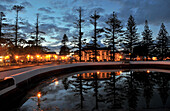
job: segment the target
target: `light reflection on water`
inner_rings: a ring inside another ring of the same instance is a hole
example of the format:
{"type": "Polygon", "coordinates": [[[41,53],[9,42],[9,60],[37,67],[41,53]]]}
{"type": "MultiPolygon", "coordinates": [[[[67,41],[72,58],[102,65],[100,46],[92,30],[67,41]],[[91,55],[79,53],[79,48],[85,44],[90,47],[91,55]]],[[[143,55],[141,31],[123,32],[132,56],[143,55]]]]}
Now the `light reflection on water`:
{"type": "Polygon", "coordinates": [[[104,70],[106,71],[91,71],[84,73],[75,73],[74,75],[66,77],[59,79],[55,78],[51,80],[45,81],[47,82],[41,84],[27,94],[28,99],[19,109],[24,111],[43,110],[45,111],[58,110],[99,110],[126,109],[126,110],[145,109],[170,109],[170,100],[169,96],[170,92],[170,73],[163,73],[151,71],[150,70],[140,71],[125,70],[121,71],[110,71],[104,70]],[[37,95],[39,92],[41,95],[39,98],[37,95]]]}

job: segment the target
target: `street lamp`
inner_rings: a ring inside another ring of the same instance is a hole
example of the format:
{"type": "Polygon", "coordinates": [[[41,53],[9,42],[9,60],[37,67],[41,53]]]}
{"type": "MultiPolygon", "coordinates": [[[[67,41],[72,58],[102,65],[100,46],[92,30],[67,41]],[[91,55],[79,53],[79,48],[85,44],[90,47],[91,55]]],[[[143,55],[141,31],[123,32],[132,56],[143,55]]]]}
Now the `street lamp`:
{"type": "Polygon", "coordinates": [[[29,62],[30,58],[30,55],[27,55],[27,59],[29,62]]]}
{"type": "Polygon", "coordinates": [[[17,62],[18,62],[19,56],[16,55],[15,57],[16,61],[17,62]]]}
{"type": "Polygon", "coordinates": [[[55,85],[57,86],[59,84],[58,79],[56,82],[55,80],[55,85]]]}
{"type": "Polygon", "coordinates": [[[40,103],[41,101],[40,100],[41,96],[41,92],[38,92],[37,94],[38,100],[38,104],[37,105],[40,110],[40,103]]]}
{"type": "Polygon", "coordinates": [[[38,63],[40,56],[41,55],[36,55],[37,59],[37,63],[38,63]]]}

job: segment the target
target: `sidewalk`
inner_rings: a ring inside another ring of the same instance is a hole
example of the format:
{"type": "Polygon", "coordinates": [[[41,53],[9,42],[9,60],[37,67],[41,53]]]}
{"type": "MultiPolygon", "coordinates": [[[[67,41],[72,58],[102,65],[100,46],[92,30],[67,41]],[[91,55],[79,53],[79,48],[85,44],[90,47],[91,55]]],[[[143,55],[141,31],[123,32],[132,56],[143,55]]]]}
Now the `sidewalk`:
{"type": "Polygon", "coordinates": [[[0,72],[11,70],[13,70],[27,67],[40,66],[42,65],[53,64],[53,62],[49,62],[45,63],[40,63],[36,64],[38,63],[32,64],[26,64],[22,65],[10,66],[1,66],[0,68],[0,72]]]}

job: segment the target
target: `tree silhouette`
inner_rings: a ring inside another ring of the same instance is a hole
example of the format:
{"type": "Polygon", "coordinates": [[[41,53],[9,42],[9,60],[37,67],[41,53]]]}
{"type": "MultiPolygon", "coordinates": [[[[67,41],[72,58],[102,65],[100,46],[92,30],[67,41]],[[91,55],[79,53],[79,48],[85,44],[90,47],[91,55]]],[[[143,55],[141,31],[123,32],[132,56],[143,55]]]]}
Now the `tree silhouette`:
{"type": "Polygon", "coordinates": [[[15,46],[17,46],[18,36],[18,13],[24,9],[24,7],[20,5],[14,5],[12,9],[13,10],[17,11],[16,12],[16,18],[15,31],[15,46]]]}
{"type": "Polygon", "coordinates": [[[0,12],[0,39],[1,39],[3,34],[2,31],[3,24],[2,21],[5,20],[6,20],[5,15],[3,12],[0,12]]]}
{"type": "Polygon", "coordinates": [[[163,60],[163,58],[167,56],[168,46],[168,33],[166,29],[164,24],[162,23],[159,33],[157,38],[158,42],[157,44],[158,52],[159,55],[157,56],[161,57],[161,60],[163,60]]]}
{"type": "Polygon", "coordinates": [[[45,38],[40,36],[45,34],[45,32],[39,30],[39,14],[37,13],[36,27],[35,28],[36,30],[30,34],[33,34],[31,37],[32,40],[33,38],[35,46],[38,46],[36,47],[40,46],[43,41],[45,41],[45,38]]]}
{"type": "Polygon", "coordinates": [[[79,96],[80,98],[80,104],[76,105],[77,109],[78,108],[80,107],[82,110],[83,106],[83,101],[85,101],[85,99],[83,95],[86,93],[88,92],[86,91],[90,88],[84,87],[87,86],[87,82],[84,80],[83,79],[82,74],[76,74],[78,75],[74,75],[72,76],[73,80],[71,80],[68,82],[72,85],[70,85],[72,90],[75,92],[74,96],[79,96]]]}
{"type": "Polygon", "coordinates": [[[125,46],[127,50],[130,54],[130,60],[132,60],[133,49],[136,44],[137,46],[138,40],[138,35],[135,21],[132,15],[131,14],[128,20],[127,27],[126,26],[127,29],[125,33],[124,42],[125,46]]]}
{"type": "Polygon", "coordinates": [[[76,27],[77,29],[78,27],[79,33],[78,35],[80,36],[76,37],[74,35],[73,40],[74,38],[73,43],[75,45],[74,48],[78,48],[79,50],[79,60],[81,63],[81,55],[82,57],[81,53],[82,47],[82,43],[83,45],[86,40],[85,38],[82,42],[82,34],[83,36],[82,28],[82,24],[84,21],[82,18],[82,9],[80,6],[79,9],[76,10],[79,12],[79,19],[78,19],[76,23],[75,21],[76,27]]]}
{"type": "Polygon", "coordinates": [[[122,84],[119,84],[119,81],[121,81],[122,77],[123,76],[116,77],[116,73],[115,72],[111,72],[110,77],[111,75],[110,80],[105,81],[105,85],[106,83],[104,90],[106,93],[105,97],[105,101],[108,105],[109,103],[108,108],[111,109],[117,109],[122,108],[123,103],[125,99],[125,95],[124,92],[125,94],[124,90],[125,92],[122,82],[120,82],[122,84]]]}
{"type": "Polygon", "coordinates": [[[66,43],[68,42],[68,38],[66,34],[64,34],[63,39],[62,41],[61,41],[63,45],[60,49],[60,53],[59,51],[60,55],[69,55],[70,51],[69,47],[67,47],[66,43]]]}
{"type": "Polygon", "coordinates": [[[157,73],[155,80],[156,78],[156,84],[158,85],[158,89],[157,89],[162,101],[162,103],[165,107],[168,98],[169,96],[169,91],[170,83],[169,82],[170,78],[169,73],[157,73]]]}
{"type": "Polygon", "coordinates": [[[3,27],[4,27],[8,24],[6,24],[2,21],[6,20],[5,14],[2,12],[0,12],[0,50],[1,50],[3,54],[1,55],[3,55],[7,52],[4,52],[8,50],[6,50],[7,48],[7,44],[8,46],[7,42],[8,38],[7,40],[4,36],[4,33],[1,31],[3,31],[3,27]]]}
{"type": "Polygon", "coordinates": [[[130,77],[127,77],[127,79],[126,86],[127,84],[126,88],[127,92],[126,95],[128,103],[129,109],[131,110],[135,110],[137,107],[138,102],[139,90],[137,87],[138,87],[137,81],[134,79],[134,75],[136,74],[132,74],[135,72],[130,71],[130,77]]]}
{"type": "Polygon", "coordinates": [[[95,11],[93,15],[90,16],[91,20],[90,18],[90,22],[93,26],[94,24],[94,36],[91,37],[95,40],[93,40],[94,54],[95,55],[94,60],[96,63],[97,59],[97,38],[100,38],[101,36],[102,35],[98,35],[105,30],[101,29],[97,29],[97,21],[100,17],[100,15],[98,15],[96,11],[95,11]]]}
{"type": "Polygon", "coordinates": [[[63,77],[62,82],[64,86],[64,89],[67,90],[69,88],[70,82],[68,79],[69,78],[64,78],[63,77]]]}
{"type": "Polygon", "coordinates": [[[115,59],[115,49],[116,51],[115,45],[119,42],[117,41],[116,41],[118,37],[122,31],[120,30],[124,27],[121,25],[121,21],[117,18],[117,15],[114,11],[112,15],[109,19],[108,17],[108,21],[107,19],[106,24],[110,27],[106,28],[105,29],[105,34],[106,32],[105,36],[106,36],[105,44],[107,44],[107,45],[112,47],[112,53],[113,53],[111,57],[112,61],[116,60],[115,59]]]}
{"type": "Polygon", "coordinates": [[[145,22],[144,31],[142,32],[143,40],[143,44],[146,48],[146,52],[145,57],[146,55],[146,60],[148,60],[148,56],[152,55],[151,54],[151,50],[153,47],[152,48],[153,43],[152,36],[152,32],[149,28],[147,19],[145,22]]]}

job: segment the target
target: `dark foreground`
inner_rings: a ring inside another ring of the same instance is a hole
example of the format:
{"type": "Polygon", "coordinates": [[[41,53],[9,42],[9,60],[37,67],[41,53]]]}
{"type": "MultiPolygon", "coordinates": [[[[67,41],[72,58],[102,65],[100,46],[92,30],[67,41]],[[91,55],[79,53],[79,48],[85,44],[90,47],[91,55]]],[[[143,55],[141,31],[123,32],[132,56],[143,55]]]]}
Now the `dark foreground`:
{"type": "Polygon", "coordinates": [[[70,75],[66,77],[58,78],[54,77],[48,80],[42,82],[36,87],[27,93],[22,100],[18,101],[17,106],[10,110],[32,111],[37,110],[52,111],[61,110],[61,111],[65,110],[67,111],[74,110],[112,110],[142,110],[140,111],[147,110],[151,110],[170,111],[170,96],[169,98],[170,92],[170,74],[168,73],[157,72],[148,70],[106,70],[101,71],[88,71],[70,74],[70,75]]]}

